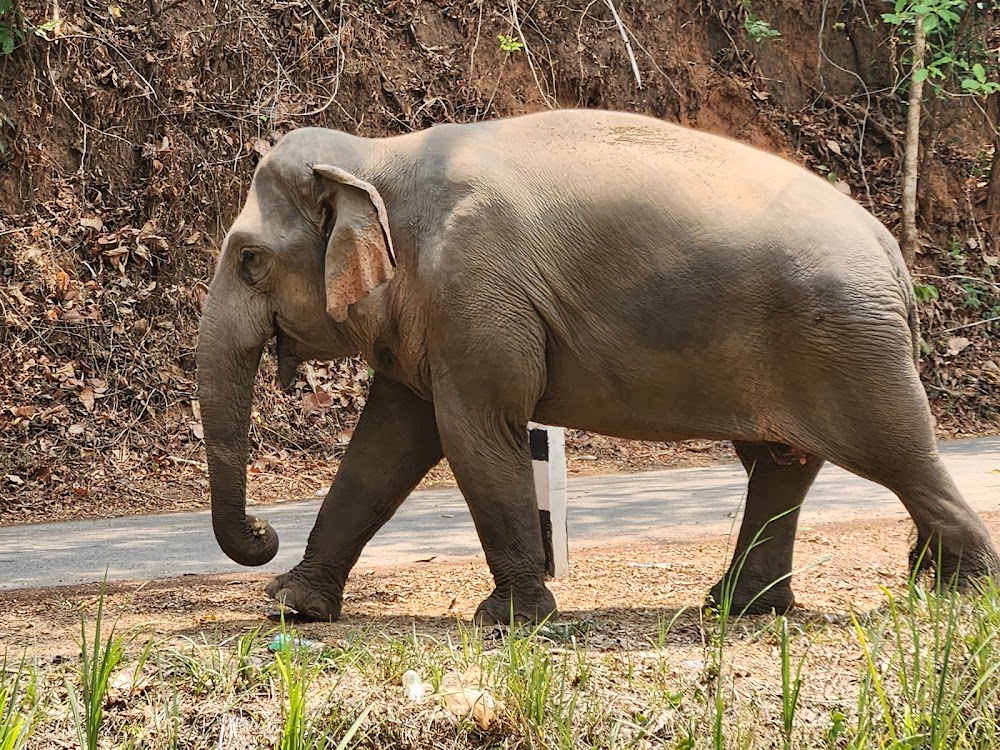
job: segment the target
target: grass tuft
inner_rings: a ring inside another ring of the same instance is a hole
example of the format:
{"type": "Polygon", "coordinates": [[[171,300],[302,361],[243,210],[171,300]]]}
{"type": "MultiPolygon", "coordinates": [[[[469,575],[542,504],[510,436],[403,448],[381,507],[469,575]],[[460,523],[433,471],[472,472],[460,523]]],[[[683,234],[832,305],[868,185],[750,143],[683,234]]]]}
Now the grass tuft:
{"type": "Polygon", "coordinates": [[[98,607],[94,625],[93,635],[88,641],[88,631],[85,614],[81,613],[81,631],[79,677],[81,682],[81,691],[79,696],[71,680],[65,681],[73,720],[80,746],[89,750],[97,750],[104,713],[105,698],[112,673],[121,661],[126,645],[125,639],[115,635],[115,625],[112,625],[107,637],[102,642],[102,633],[106,584],[102,583],[98,600],[98,607]]]}
{"type": "Polygon", "coordinates": [[[27,746],[27,740],[33,728],[38,709],[37,672],[33,669],[26,667],[23,656],[13,671],[12,677],[6,652],[0,670],[0,750],[19,750],[27,746]]]}

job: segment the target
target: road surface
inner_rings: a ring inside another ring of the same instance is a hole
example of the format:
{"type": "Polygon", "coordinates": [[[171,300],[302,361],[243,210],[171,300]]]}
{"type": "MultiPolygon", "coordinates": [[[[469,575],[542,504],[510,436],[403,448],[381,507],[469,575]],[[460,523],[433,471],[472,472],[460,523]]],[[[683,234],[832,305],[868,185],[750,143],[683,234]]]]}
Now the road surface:
{"type": "MultiPolygon", "coordinates": [[[[214,540],[208,511],[90,521],[67,522],[0,528],[0,590],[100,582],[106,571],[109,580],[140,580],[194,574],[247,572],[226,558],[214,540]]],[[[570,478],[567,492],[571,566],[574,549],[616,542],[674,542],[730,532],[738,520],[747,478],[738,463],[710,467],[679,469],[610,476],[570,478]]],[[[358,566],[401,565],[436,556],[437,561],[484,557],[468,511],[457,489],[439,489],[415,492],[367,547],[358,566]]],[[[824,521],[906,518],[900,501],[884,489],[827,464],[821,472],[804,505],[799,528],[824,521]]],[[[940,451],[967,500],[980,512],[1000,510],[1000,436],[942,443],[940,451]]],[[[253,507],[253,514],[268,519],[281,536],[281,548],[276,558],[260,569],[262,573],[280,574],[300,561],[320,500],[253,507]]]]}

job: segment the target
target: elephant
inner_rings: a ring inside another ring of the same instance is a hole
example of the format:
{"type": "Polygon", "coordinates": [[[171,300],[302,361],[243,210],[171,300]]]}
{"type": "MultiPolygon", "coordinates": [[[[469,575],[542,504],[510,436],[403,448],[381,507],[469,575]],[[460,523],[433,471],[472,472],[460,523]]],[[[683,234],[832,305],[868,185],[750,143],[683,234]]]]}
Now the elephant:
{"type": "Polygon", "coordinates": [[[648,441],[731,440],[749,476],[744,515],[730,565],[711,593],[729,592],[734,613],[782,612],[793,606],[792,557],[799,507],[825,460],[886,487],[899,497],[916,525],[915,553],[928,550],[940,574],[962,585],[1000,570],[997,552],[982,521],[963,499],[939,457],[929,404],[918,373],[919,331],[911,278],[891,232],[856,202],[798,164],[736,141],[634,113],[566,109],[429,129],[377,139],[308,126],[288,132],[258,164],[242,209],[226,234],[200,320],[197,363],[214,532],[223,551],[237,563],[254,567],[273,559],[279,539],[268,523],[245,513],[248,425],[255,380],[264,348],[275,338],[279,382],[287,388],[302,361],[362,355],[374,371],[366,404],[317,518],[301,562],[266,585],[267,594],[307,618],[337,619],[349,572],[365,546],[431,468],[445,456],[469,508],[495,585],[475,614],[483,622],[535,621],[557,613],[547,582],[526,425],[529,421],[648,441]]]}

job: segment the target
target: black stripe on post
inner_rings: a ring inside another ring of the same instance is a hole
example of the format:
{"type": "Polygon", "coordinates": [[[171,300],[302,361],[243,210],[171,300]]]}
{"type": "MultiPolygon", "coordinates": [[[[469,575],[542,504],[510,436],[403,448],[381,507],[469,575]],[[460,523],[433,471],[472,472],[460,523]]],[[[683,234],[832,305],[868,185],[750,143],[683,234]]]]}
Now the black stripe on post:
{"type": "Polygon", "coordinates": [[[545,557],[545,568],[547,577],[552,579],[555,575],[555,567],[553,545],[553,532],[550,512],[546,510],[539,510],[539,513],[545,557]]]}
{"type": "Polygon", "coordinates": [[[538,461],[549,461],[549,448],[547,431],[544,429],[529,429],[529,440],[532,459],[538,461]]]}

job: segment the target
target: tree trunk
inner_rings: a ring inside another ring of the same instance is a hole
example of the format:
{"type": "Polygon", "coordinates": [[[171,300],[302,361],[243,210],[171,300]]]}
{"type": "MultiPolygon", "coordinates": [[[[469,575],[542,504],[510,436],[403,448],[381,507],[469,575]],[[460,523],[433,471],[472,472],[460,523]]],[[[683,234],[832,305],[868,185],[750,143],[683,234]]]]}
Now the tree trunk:
{"type": "Polygon", "coordinates": [[[924,16],[917,16],[915,23],[911,84],[907,117],[902,194],[902,232],[901,245],[906,265],[911,268],[915,260],[918,243],[916,223],[917,185],[919,161],[920,128],[923,81],[919,73],[924,67],[925,30],[923,26],[924,16]]]}
{"type": "Polygon", "coordinates": [[[990,96],[986,106],[987,118],[992,134],[994,152],[991,164],[991,169],[986,198],[984,222],[987,231],[993,236],[995,244],[998,240],[1000,232],[1000,95],[995,93],[990,96]]]}

